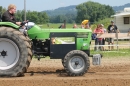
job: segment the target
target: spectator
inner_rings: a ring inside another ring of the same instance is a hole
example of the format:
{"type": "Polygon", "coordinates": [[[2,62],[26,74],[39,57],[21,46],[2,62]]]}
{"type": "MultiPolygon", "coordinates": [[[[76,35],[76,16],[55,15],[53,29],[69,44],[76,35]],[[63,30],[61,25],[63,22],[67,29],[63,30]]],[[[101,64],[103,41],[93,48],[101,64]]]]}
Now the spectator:
{"type": "MultiPolygon", "coordinates": [[[[105,29],[103,24],[101,24],[101,27],[105,34],[106,32],[107,34],[107,30],[105,29]]],[[[105,45],[105,38],[102,38],[102,45],[104,45],[105,45]]],[[[104,51],[104,49],[105,51],[104,46],[102,46],[102,50],[104,51]]]]}
{"type": "Polygon", "coordinates": [[[76,24],[75,25],[74,23],[73,28],[78,28],[76,24]]]}
{"type": "MultiPolygon", "coordinates": [[[[98,26],[97,24],[97,27],[94,31],[95,34],[100,34],[105,32],[102,30],[100,23],[98,26]]],[[[102,45],[102,38],[96,38],[95,41],[95,45],[102,45]]],[[[93,49],[95,50],[99,50],[97,49],[102,50],[102,47],[101,46],[97,47],[97,46],[93,49]]]]}
{"type": "Polygon", "coordinates": [[[91,28],[89,22],[87,24],[86,23],[84,27],[86,28],[84,29],[90,29],[91,31],[91,28]]]}
{"type": "Polygon", "coordinates": [[[89,20],[83,20],[81,24],[81,28],[84,29],[85,29],[86,25],[88,24],[89,20]]]}
{"type": "Polygon", "coordinates": [[[83,24],[81,24],[81,28],[84,29],[85,28],[83,24]]]}
{"type": "MultiPolygon", "coordinates": [[[[109,25],[107,29],[108,31],[108,33],[114,33],[118,32],[119,34],[119,31],[117,27],[114,23],[114,21],[111,21],[111,25],[109,25]]],[[[108,38],[108,45],[111,45],[109,44],[113,45],[114,43],[114,39],[112,38],[108,38]]],[[[110,50],[113,50],[114,48],[114,46],[110,46],[112,47],[108,46],[109,51],[110,50]]]]}
{"type": "Polygon", "coordinates": [[[59,26],[59,29],[64,28],[65,28],[65,25],[63,24],[59,26]]]}

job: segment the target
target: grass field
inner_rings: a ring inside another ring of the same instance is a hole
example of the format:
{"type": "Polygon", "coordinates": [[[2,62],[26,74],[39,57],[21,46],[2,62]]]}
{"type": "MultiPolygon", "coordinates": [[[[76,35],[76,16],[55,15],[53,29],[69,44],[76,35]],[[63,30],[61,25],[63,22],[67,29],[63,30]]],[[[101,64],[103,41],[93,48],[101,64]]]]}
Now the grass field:
{"type": "MultiPolygon", "coordinates": [[[[97,22],[92,23],[93,22],[89,22],[91,23],[91,28],[93,31],[97,26],[99,24],[103,24],[106,29],[109,25],[111,23],[109,22],[113,19],[111,18],[108,18],[101,20],[97,22]]],[[[39,26],[42,28],[47,28],[45,29],[50,28],[57,28],[62,24],[64,23],[49,23],[47,24],[43,24],[39,26]],[[49,24],[49,28],[48,26],[49,24]]],[[[66,28],[72,28],[73,26],[73,24],[71,24],[67,23],[66,26],[66,28]]],[[[79,24],[76,23],[79,28],[81,27],[81,26],[80,22],[79,24]]]]}
{"type": "MultiPolygon", "coordinates": [[[[49,28],[47,29],[57,28],[57,30],[59,26],[63,24],[64,23],[51,23],[47,24],[39,25],[41,28],[45,29],[49,28]],[[48,28],[48,26],[49,26],[49,27],[48,28]]],[[[73,26],[73,24],[66,24],[66,28],[72,28],[73,26]]],[[[78,25],[79,27],[81,26],[79,25],[78,25]]]]}
{"type": "Polygon", "coordinates": [[[119,51],[115,50],[109,51],[97,51],[91,50],[91,54],[93,55],[94,54],[102,54],[103,56],[103,58],[129,58],[130,56],[130,49],[119,49],[119,51]]]}
{"type": "MultiPolygon", "coordinates": [[[[94,40],[92,40],[90,48],[91,50],[91,54],[96,54],[100,53],[101,54],[106,58],[112,58],[110,57],[115,58],[119,57],[118,58],[122,57],[126,57],[129,58],[130,56],[130,41],[129,40],[127,41],[122,41],[124,40],[120,41],[122,40],[118,41],[118,45],[119,45],[117,49],[117,46],[114,46],[114,50],[109,51],[108,48],[107,44],[108,45],[107,41],[105,44],[107,45],[103,48],[105,48],[105,51],[94,51],[94,40]],[[127,47],[127,45],[128,45],[128,46],[127,47]]],[[[115,43],[114,45],[116,45],[116,41],[117,40],[114,41],[115,43]]]]}
{"type": "MultiPolygon", "coordinates": [[[[58,29],[60,25],[64,24],[62,23],[48,23],[50,24],[46,24],[38,25],[43,29],[58,29]],[[48,28],[48,26],[49,26],[49,27],[48,28]]],[[[73,25],[75,24],[66,24],[66,28],[73,28],[73,25]]],[[[91,25],[92,30],[94,30],[96,28],[96,24],[92,24],[94,25],[91,25]]],[[[78,28],[81,28],[81,25],[79,24],[77,24],[78,28]]]]}
{"type": "MultiPolygon", "coordinates": [[[[105,18],[105,19],[95,22],[90,22],[92,30],[94,30],[97,26],[99,24],[103,24],[106,29],[109,25],[111,20],[113,20],[113,18],[105,18]]],[[[57,28],[62,24],[64,23],[49,23],[47,24],[43,24],[39,26],[42,28],[47,28],[45,29],[50,28],[57,28]],[[49,24],[49,28],[48,26],[49,24]]],[[[67,28],[72,28],[73,26],[73,24],[68,24],[67,22],[66,27],[67,28]]],[[[81,27],[81,23],[77,24],[79,23],[76,23],[79,28],[81,27]]]]}

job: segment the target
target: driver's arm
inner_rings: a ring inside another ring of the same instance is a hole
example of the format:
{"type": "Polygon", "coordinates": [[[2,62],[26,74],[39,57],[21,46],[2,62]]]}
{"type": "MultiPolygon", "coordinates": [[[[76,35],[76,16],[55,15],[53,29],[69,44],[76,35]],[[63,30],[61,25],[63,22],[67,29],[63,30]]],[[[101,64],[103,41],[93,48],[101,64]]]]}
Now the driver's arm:
{"type": "Polygon", "coordinates": [[[16,24],[20,26],[21,24],[21,22],[16,22],[16,24]]]}

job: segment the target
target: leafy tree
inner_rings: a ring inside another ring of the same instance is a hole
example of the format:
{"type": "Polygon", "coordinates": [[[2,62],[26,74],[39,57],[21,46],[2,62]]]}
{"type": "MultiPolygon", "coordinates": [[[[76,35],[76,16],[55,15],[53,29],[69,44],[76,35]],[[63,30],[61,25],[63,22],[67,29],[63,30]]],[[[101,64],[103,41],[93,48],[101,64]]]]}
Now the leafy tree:
{"type": "Polygon", "coordinates": [[[6,10],[6,8],[3,8],[1,5],[0,8],[0,14],[2,15],[6,10]]]}
{"type": "Polygon", "coordinates": [[[3,9],[1,5],[0,7],[0,13],[2,13],[2,9],[3,9]]]}
{"type": "Polygon", "coordinates": [[[16,14],[15,14],[17,22],[18,21],[23,21],[24,19],[24,11],[22,11],[18,10],[16,14]]]}
{"type": "MultiPolygon", "coordinates": [[[[26,12],[26,16],[27,18],[26,19],[32,22],[34,22],[38,24],[48,23],[49,22],[49,18],[47,14],[44,12],[30,11],[29,10],[26,12]]],[[[18,10],[16,13],[16,19],[19,21],[24,21],[24,10],[20,11],[18,10]]]]}
{"type": "Polygon", "coordinates": [[[87,2],[86,2],[77,6],[76,8],[78,12],[77,11],[77,15],[76,22],[80,23],[85,19],[87,19],[91,21],[92,22],[98,21],[103,19],[107,17],[109,17],[114,14],[114,10],[112,9],[113,8],[108,5],[103,5],[99,3],[90,1],[89,1],[87,2]]]}
{"type": "Polygon", "coordinates": [[[76,18],[76,15],[74,14],[68,13],[63,15],[51,16],[50,18],[50,22],[53,23],[63,23],[65,19],[67,23],[74,23],[76,18]]]}

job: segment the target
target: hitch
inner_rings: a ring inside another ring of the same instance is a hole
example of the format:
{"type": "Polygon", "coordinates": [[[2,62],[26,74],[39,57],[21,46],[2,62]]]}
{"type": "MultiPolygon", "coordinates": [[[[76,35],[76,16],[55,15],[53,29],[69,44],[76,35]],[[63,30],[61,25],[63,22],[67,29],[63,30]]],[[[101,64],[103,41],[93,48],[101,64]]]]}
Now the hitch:
{"type": "Polygon", "coordinates": [[[101,63],[101,58],[104,56],[101,54],[93,54],[95,55],[90,55],[91,58],[92,56],[92,64],[95,65],[100,65],[101,63]]]}

